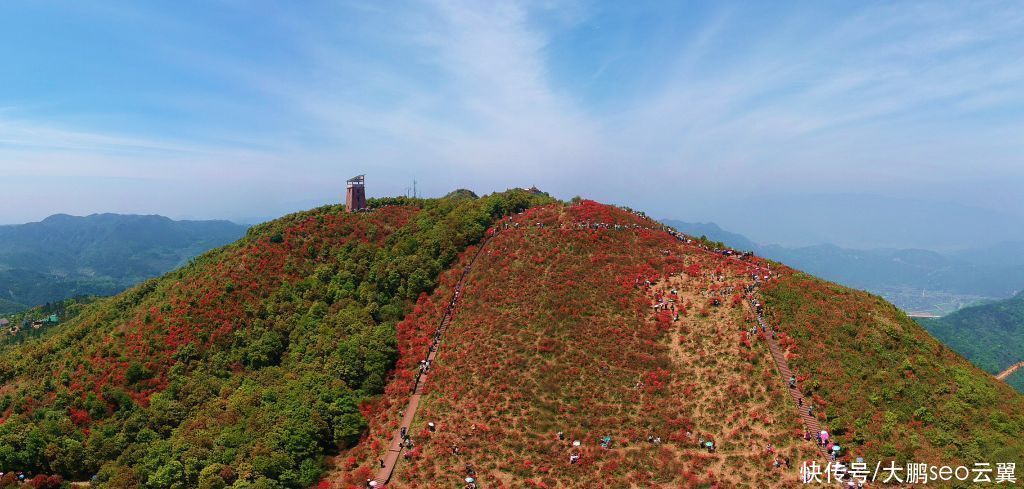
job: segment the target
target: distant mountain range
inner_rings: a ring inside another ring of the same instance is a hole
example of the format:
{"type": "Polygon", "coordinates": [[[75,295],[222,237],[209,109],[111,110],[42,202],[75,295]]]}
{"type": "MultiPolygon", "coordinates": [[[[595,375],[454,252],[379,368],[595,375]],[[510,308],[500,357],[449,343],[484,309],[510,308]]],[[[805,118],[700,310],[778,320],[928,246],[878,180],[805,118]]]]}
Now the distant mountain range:
{"type": "Polygon", "coordinates": [[[828,244],[798,247],[758,244],[742,235],[723,230],[715,223],[694,223],[675,220],[662,221],[690,235],[703,236],[741,250],[750,250],[771,259],[783,262],[812,274],[850,286],[870,291],[882,296],[908,312],[942,315],[979,302],[1008,298],[1024,288],[1024,241],[1008,242],[982,249],[943,253],[919,249],[850,249],[828,244]]]}
{"type": "MultiPolygon", "coordinates": [[[[918,322],[936,337],[986,371],[995,374],[1024,359],[1024,292],[1009,299],[966,308],[941,318],[919,318],[918,322]]],[[[1010,376],[1006,381],[1024,393],[1024,372],[1019,372],[1010,376]]]]}
{"type": "Polygon", "coordinates": [[[771,243],[792,247],[821,243],[832,243],[846,248],[861,249],[894,248],[917,248],[943,252],[982,247],[1001,242],[1024,241],[1024,216],[1002,211],[962,205],[940,200],[890,197],[883,195],[855,194],[823,194],[817,195],[790,194],[773,196],[754,195],[737,204],[709,210],[693,210],[703,215],[715,216],[714,221],[728,229],[739,230],[758,243],[771,243]]]}
{"type": "Polygon", "coordinates": [[[156,215],[95,214],[83,217],[57,214],[35,223],[0,226],[0,314],[80,295],[112,295],[143,280],[161,275],[185,263],[188,259],[211,249],[237,240],[246,233],[247,227],[227,221],[176,221],[156,215]]]}

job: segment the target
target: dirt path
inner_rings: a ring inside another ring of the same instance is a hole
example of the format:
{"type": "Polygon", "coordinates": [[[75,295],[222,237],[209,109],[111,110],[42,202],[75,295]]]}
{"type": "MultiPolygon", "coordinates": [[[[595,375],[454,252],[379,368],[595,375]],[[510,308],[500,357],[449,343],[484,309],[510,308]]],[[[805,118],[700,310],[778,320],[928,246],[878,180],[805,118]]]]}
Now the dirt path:
{"type": "MultiPolygon", "coordinates": [[[[374,479],[378,487],[383,487],[390,479],[398,463],[406,449],[405,439],[411,428],[421,401],[423,386],[429,372],[429,368],[420,371],[415,380],[413,391],[399,427],[395,432],[382,460],[382,464],[374,479]]],[[[472,269],[474,263],[491,237],[485,237],[470,262],[464,269],[459,281],[456,285],[454,294],[442,317],[439,325],[434,335],[434,339],[425,357],[426,365],[432,365],[437,355],[440,343],[456,309],[462,288],[472,269]]]]}
{"type": "Polygon", "coordinates": [[[1005,380],[1011,375],[1018,370],[1024,367],[1024,361],[1016,363],[995,376],[999,380],[1005,380]]]}

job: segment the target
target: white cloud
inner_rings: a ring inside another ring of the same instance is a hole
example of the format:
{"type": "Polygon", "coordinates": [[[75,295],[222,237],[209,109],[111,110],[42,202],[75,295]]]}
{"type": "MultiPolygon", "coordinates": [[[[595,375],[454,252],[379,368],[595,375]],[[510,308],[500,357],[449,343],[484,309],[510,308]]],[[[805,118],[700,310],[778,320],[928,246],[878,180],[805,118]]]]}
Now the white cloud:
{"type": "MultiPolygon", "coordinates": [[[[968,174],[1021,175],[1019,115],[1008,121],[961,121],[976,113],[1024,102],[1024,41],[1017,35],[1024,25],[1020,7],[1003,4],[930,5],[871,4],[842,19],[817,10],[795,11],[765,23],[742,8],[716,7],[673,43],[659,43],[653,57],[626,52],[609,54],[604,63],[627,66],[622,70],[597,69],[591,77],[610,77],[644,58],[661,60],[658,83],[625,98],[631,103],[601,110],[553,76],[548,48],[557,35],[587,27],[589,11],[585,2],[565,6],[542,2],[481,2],[437,0],[417,4],[402,12],[383,11],[360,4],[314,12],[286,10],[268,18],[266,28],[281,32],[285,63],[263,63],[236,57],[235,52],[163,46],[158,54],[187,72],[217,80],[246,94],[222,101],[207,94],[168,94],[168,101],[189,107],[202,122],[193,141],[184,129],[174,138],[57,125],[45,119],[15,118],[0,111],[0,170],[25,177],[79,175],[166,180],[218,180],[259,193],[281,181],[290,189],[329,195],[331,181],[367,171],[383,191],[400,191],[414,175],[437,194],[457,185],[486,190],[537,183],[566,197],[579,193],[662,211],[703,201],[728,202],[734,193],[881,186],[912,180],[953,181],[968,174]],[[990,157],[986,166],[964,163],[979,152],[990,157]],[[231,118],[259,118],[258,131],[231,118]]],[[[165,20],[162,29],[203,33],[204,26],[165,20]]],[[[255,206],[253,196],[237,205],[255,206]]],[[[642,28],[628,35],[646,36],[642,28]]],[[[71,194],[66,205],[78,205],[71,194]]]]}

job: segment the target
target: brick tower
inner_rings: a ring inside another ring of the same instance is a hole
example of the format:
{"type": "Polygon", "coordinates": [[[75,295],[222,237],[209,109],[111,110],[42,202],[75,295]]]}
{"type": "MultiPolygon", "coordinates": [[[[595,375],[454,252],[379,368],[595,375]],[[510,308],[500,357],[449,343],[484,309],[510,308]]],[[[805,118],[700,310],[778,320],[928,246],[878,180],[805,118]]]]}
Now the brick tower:
{"type": "Polygon", "coordinates": [[[360,175],[347,180],[346,207],[346,212],[354,212],[366,209],[366,202],[364,180],[365,175],[360,175]]]}

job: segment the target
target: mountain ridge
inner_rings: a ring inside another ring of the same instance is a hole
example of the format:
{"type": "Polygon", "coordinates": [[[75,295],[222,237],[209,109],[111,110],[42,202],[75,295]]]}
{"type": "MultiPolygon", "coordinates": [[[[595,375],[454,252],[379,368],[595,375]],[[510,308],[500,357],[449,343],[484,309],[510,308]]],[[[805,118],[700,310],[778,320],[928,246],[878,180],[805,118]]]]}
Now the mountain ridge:
{"type": "Polygon", "coordinates": [[[434,287],[441,271],[480,236],[494,218],[529,205],[539,197],[514,192],[475,199],[370,199],[372,211],[349,214],[336,205],[293,214],[254,227],[239,241],[200,255],[179,269],[88,306],[79,316],[11,349],[19,354],[0,357],[0,468],[59,474],[75,480],[93,479],[100,487],[179,487],[186,480],[188,487],[307,487],[316,481],[325,452],[357,441],[363,425],[360,409],[361,400],[383,388],[394,354],[394,325],[415,298],[434,287]]]}
{"type": "Polygon", "coordinates": [[[888,248],[863,250],[846,248],[831,244],[791,247],[776,245],[760,245],[741,235],[724,230],[714,223],[691,223],[683,221],[665,219],[661,221],[697,236],[704,235],[714,241],[720,241],[741,250],[749,250],[824,278],[880,294],[908,311],[944,314],[981,301],[1007,298],[1024,289],[1024,259],[1015,258],[1024,254],[1024,243],[1008,242],[977,250],[948,253],[941,253],[929,250],[888,248]]]}
{"type": "MultiPolygon", "coordinates": [[[[246,227],[222,220],[206,221],[176,221],[160,215],[131,215],[104,213],[85,216],[56,214],[34,223],[0,226],[0,291],[7,300],[27,307],[81,295],[110,295],[146,279],[154,277],[183,265],[187,260],[209,249],[234,241],[245,234],[246,227]]],[[[10,307],[10,313],[18,307],[10,307]]]]}
{"type": "Polygon", "coordinates": [[[373,476],[394,434],[417,372],[428,369],[423,401],[409,432],[415,442],[400,459],[390,487],[459,486],[470,471],[486,485],[552,487],[737,485],[740,473],[772,488],[796,484],[801,462],[821,459],[821,450],[805,438],[799,407],[792,399],[745,298],[752,284],[768,280],[754,291],[813,414],[843,448],[840,456],[930,462],[1020,460],[1024,447],[1014,435],[1024,429],[1024,397],[962,359],[880,298],[824,282],[754,256],[729,255],[677,234],[640,214],[586,200],[564,203],[520,190],[476,198],[428,199],[371,199],[369,212],[345,213],[340,205],[322,207],[255,226],[241,240],[199,256],[184,267],[87,306],[74,318],[0,356],[0,467],[93,480],[98,487],[138,488],[360,487],[373,476]],[[434,365],[419,363],[457,289],[460,299],[434,365]],[[473,255],[479,258],[460,289],[455,288],[473,255]]]}
{"type": "MultiPolygon", "coordinates": [[[[683,248],[658,226],[617,209],[585,201],[569,206],[540,206],[514,218],[511,228],[498,228],[460,296],[460,305],[428,376],[420,411],[407,433],[416,443],[408,447],[388,487],[430,487],[454,484],[467,475],[489,486],[596,487],[604,483],[658,487],[742,484],[728,474],[730,469],[771,488],[796,483],[793,472],[771,470],[773,456],[788,457],[798,463],[820,457],[813,442],[805,442],[797,404],[784,393],[785,381],[771,363],[765,332],[750,333],[754,317],[741,306],[749,272],[742,261],[705,249],[683,248]],[[727,470],[702,444],[711,439],[731,464],[727,470]]],[[[772,263],[780,278],[770,280],[763,293],[765,307],[803,396],[816,408],[813,415],[841,446],[844,459],[953,461],[983,456],[1019,460],[1023,448],[1013,435],[1024,421],[1015,411],[1023,398],[942,345],[902,313],[875,296],[830,284],[772,263]],[[843,321],[864,321],[863,334],[851,335],[843,321]],[[964,414],[995,420],[961,426],[964,414]],[[840,354],[828,354],[831,348],[844,348],[844,340],[856,343],[840,354]],[[909,370],[887,368],[893,361],[909,370]]],[[[414,353],[399,358],[395,383],[374,410],[368,442],[351,451],[344,469],[324,487],[353,487],[372,476],[376,462],[402,420],[396,416],[419,369],[419,351],[426,346],[450,290],[421,304],[422,316],[407,317],[398,343],[414,353]]]]}

